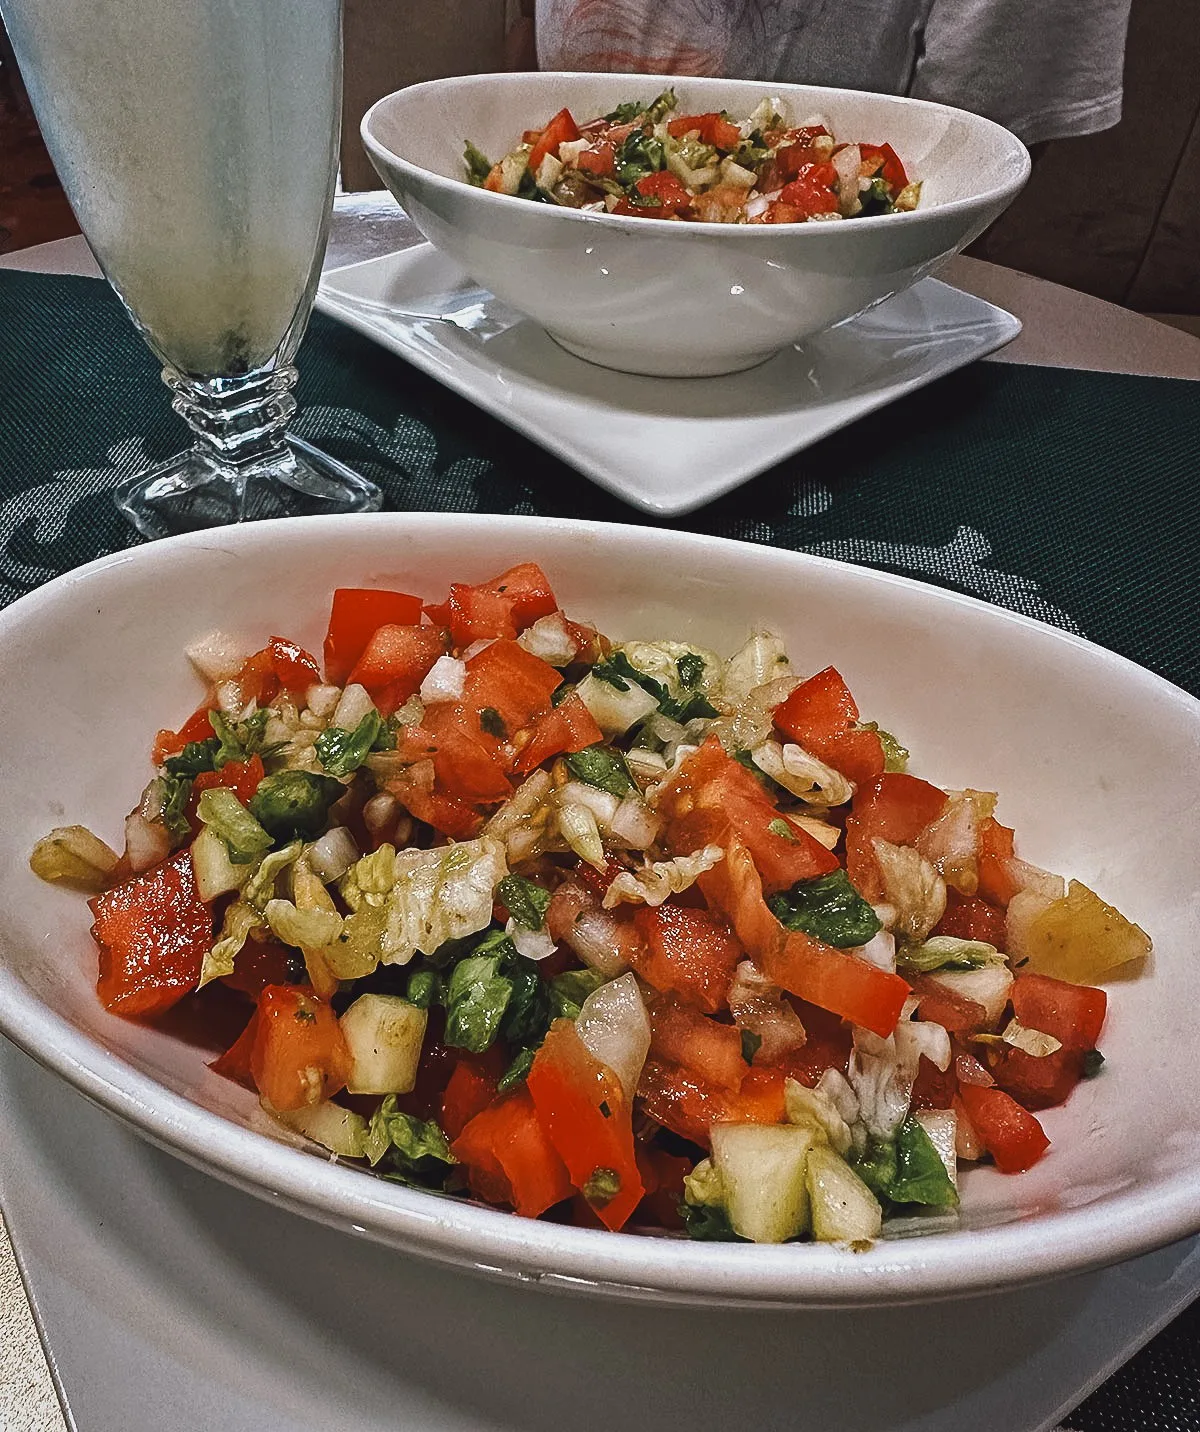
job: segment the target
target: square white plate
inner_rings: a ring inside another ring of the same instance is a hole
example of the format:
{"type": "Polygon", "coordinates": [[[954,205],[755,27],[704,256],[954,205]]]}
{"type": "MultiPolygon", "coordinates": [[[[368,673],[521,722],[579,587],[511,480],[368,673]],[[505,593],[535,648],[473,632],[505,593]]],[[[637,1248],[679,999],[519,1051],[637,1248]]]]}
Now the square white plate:
{"type": "Polygon", "coordinates": [[[689,512],[747,481],[784,458],[934,380],[1003,346],[1020,332],[1021,322],[1006,311],[931,278],[802,347],[786,350],[753,370],[720,378],[656,379],[613,372],[569,355],[535,324],[482,289],[449,259],[426,244],[325,273],[316,306],[398,354],[638,508],[663,517],[689,512]]]}

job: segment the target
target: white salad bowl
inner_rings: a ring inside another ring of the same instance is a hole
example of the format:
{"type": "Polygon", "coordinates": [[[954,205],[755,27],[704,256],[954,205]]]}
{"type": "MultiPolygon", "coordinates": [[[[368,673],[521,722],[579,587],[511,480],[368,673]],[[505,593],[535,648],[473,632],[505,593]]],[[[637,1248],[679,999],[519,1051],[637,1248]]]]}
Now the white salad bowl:
{"type": "Polygon", "coordinates": [[[1082,640],[993,606],[891,575],[794,553],[670,531],[519,517],[386,514],[259,523],[181,537],[116,554],[56,580],[0,613],[0,729],[5,734],[0,773],[0,1029],[22,1048],[156,1143],[230,1183],[341,1229],[464,1268],[588,1293],[747,1305],[861,1305],[973,1294],[1117,1262],[1200,1230],[1200,1085],[1194,1047],[1200,995],[1200,904],[1194,854],[1200,846],[1200,703],[1156,676],[1082,640]],[[863,1253],[820,1243],[769,1246],[699,1243],[559,1226],[404,1188],[267,1135],[253,1095],[207,1070],[205,1053],[168,1033],[111,1016],[97,1002],[89,910],[81,894],[40,883],[26,864],[34,841],[55,825],[83,822],[119,847],[123,820],[149,775],[148,751],[157,727],[175,725],[195,707],[200,687],[183,654],[185,644],[217,627],[257,642],[280,633],[318,650],[334,586],[375,584],[440,595],[451,580],[478,581],[524,558],[542,563],[566,608],[618,638],[677,636],[732,653],[755,624],[779,630],[801,672],[838,664],[863,709],[911,747],[913,771],[945,786],[998,790],[1000,818],[1016,827],[1020,855],[1092,886],[1153,936],[1156,951],[1141,977],[1112,982],[1103,1072],[1042,1118],[1053,1147],[1029,1173],[1010,1177],[982,1165],[964,1173],[961,1227],[919,1238],[885,1239],[863,1253]]]}
{"type": "Polygon", "coordinates": [[[573,354],[622,371],[680,377],[722,374],[748,368],[873,306],[915,284],[979,235],[1017,195],[1029,175],[1029,155],[1014,135],[984,118],[934,103],[840,89],[731,80],[632,75],[544,73],[463,76],[417,84],[378,100],[362,120],[362,141],[379,174],[423,234],[497,297],[534,319],[573,354]],[[596,214],[492,193],[467,184],[462,150],[469,139],[495,161],[565,104],[580,121],[609,111],[626,98],[650,101],[669,81],[679,97],[679,114],[726,110],[736,118],[748,116],[766,94],[780,97],[797,123],[819,112],[839,139],[893,144],[910,176],[923,184],[920,206],[910,213],[778,226],[689,223],[596,214]]]}

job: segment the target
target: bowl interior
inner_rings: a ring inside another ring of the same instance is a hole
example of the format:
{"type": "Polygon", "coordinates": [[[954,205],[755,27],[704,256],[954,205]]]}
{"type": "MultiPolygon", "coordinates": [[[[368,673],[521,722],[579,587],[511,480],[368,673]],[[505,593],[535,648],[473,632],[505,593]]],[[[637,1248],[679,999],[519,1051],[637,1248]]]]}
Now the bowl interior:
{"type": "Polygon", "coordinates": [[[551,73],[453,77],[412,86],[383,99],[367,114],[363,135],[404,162],[449,179],[464,180],[463,147],[469,139],[495,162],[518,142],[524,129],[539,127],[565,104],[580,122],[610,111],[627,98],[649,100],[668,83],[675,87],[681,114],[725,109],[737,118],[750,113],[764,95],[780,96],[788,103],[794,123],[816,114],[824,116],[837,138],[893,144],[911,178],[923,181],[922,209],[977,199],[1022,184],[1030,164],[1024,146],[1012,134],[988,120],[946,106],[899,97],[831,88],[727,79],[551,73]]]}
{"type": "Polygon", "coordinates": [[[673,1296],[705,1294],[767,1303],[921,1297],[1021,1281],[1124,1257],[1200,1228],[1200,1114],[1194,1056],[1194,1010],[1200,1006],[1200,906],[1194,862],[1200,843],[1200,703],[1117,657],[1015,615],[906,580],[794,554],[671,532],[517,518],[387,515],[260,524],[143,547],[65,577],[0,613],[0,727],[6,735],[0,774],[0,1029],[89,1093],[193,1161],[317,1215],[428,1253],[475,1265],[525,1267],[673,1296]],[[33,878],[26,863],[32,843],[54,825],[81,821],[120,848],[122,820],[150,773],[147,752],[157,727],[178,725],[200,695],[183,645],[216,627],[259,641],[283,633],[318,651],[333,586],[379,584],[432,595],[531,557],[542,562],[567,609],[617,637],[673,635],[731,652],[754,624],[780,630],[802,672],[837,663],[863,709],[911,748],[913,771],[947,787],[995,789],[1025,858],[1085,881],[1152,934],[1156,954],[1142,978],[1112,984],[1103,1074],[1043,1118],[1054,1149],[1032,1172],[1012,1179],[982,1167],[965,1175],[963,1232],[888,1244],[854,1259],[834,1248],[734,1249],[592,1234],[432,1200],[257,1137],[254,1099],[206,1070],[203,1054],[179,1038],[105,1014],[94,995],[95,960],[84,899],[33,878]]]}

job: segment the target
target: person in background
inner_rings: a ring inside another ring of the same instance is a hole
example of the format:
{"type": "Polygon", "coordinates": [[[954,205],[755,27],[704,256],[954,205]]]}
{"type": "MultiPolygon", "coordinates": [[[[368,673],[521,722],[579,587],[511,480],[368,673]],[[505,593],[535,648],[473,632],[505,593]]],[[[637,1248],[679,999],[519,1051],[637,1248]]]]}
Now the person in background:
{"type": "Polygon", "coordinates": [[[705,75],[846,87],[934,100],[982,114],[1010,128],[1028,145],[1105,130],[1120,120],[1124,52],[1131,0],[838,0],[535,0],[537,61],[541,69],[705,75]]]}

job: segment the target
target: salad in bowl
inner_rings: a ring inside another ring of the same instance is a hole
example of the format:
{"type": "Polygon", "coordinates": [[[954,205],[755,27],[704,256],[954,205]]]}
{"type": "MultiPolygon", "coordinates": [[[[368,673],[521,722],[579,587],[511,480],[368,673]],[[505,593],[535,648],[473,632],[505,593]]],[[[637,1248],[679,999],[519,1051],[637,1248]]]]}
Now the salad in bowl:
{"type": "Polygon", "coordinates": [[[214,1048],[213,1070],[253,1091],[272,1122],[368,1173],[417,1189],[563,1224],[728,1242],[818,1241],[860,1251],[887,1232],[954,1228],[963,1173],[984,1161],[1012,1178],[1057,1155],[1037,1117],[1101,1072],[1107,993],[1096,983],[1148,956],[1150,939],[1095,892],[1023,860],[996,791],[947,788],[913,772],[901,739],[866,718],[835,665],[806,670],[766,624],[723,653],[667,628],[619,641],[561,602],[539,563],[523,560],[492,578],[429,592],[339,586],[333,594],[320,657],[264,629],[259,646],[217,630],[186,649],[206,691],[190,717],[153,739],[154,774],[126,818],[120,853],[79,824],[55,828],[31,852],[37,875],[90,890],[100,998],[112,1013],[153,1024],[185,1005],[214,1048]]]}

